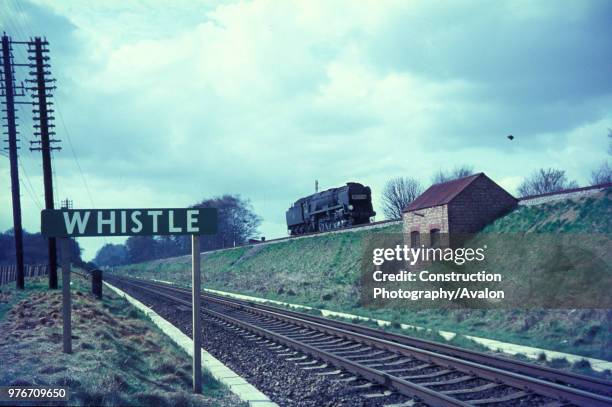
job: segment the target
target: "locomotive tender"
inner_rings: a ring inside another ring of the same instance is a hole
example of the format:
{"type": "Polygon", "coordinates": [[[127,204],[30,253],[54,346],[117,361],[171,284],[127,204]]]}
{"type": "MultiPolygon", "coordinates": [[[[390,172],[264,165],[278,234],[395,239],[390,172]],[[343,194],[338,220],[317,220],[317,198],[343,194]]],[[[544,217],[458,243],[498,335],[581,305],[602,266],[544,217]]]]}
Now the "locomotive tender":
{"type": "Polygon", "coordinates": [[[373,211],[370,188],[359,183],[349,182],[344,186],[326,190],[298,199],[286,212],[287,225],[290,235],[297,235],[306,233],[331,230],[354,225],[367,224],[376,213],[373,211]]]}

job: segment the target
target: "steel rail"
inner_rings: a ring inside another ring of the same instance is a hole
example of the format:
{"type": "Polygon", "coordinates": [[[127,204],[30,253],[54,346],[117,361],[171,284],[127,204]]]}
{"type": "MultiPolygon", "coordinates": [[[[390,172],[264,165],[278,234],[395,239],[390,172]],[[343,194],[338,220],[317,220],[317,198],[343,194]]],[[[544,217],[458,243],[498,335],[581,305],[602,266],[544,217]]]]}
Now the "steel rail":
{"type": "MultiPolygon", "coordinates": [[[[223,299],[204,295],[205,299],[229,307],[246,311],[258,315],[264,316],[328,334],[341,337],[398,354],[415,358],[427,362],[432,362],[442,366],[448,366],[468,374],[476,374],[481,377],[494,381],[501,381],[505,384],[522,389],[526,389],[541,395],[565,402],[570,402],[588,406],[612,406],[612,398],[532,377],[467,360],[462,360],[456,357],[414,347],[409,345],[393,342],[382,338],[378,338],[336,327],[329,326],[329,320],[321,323],[284,314],[277,309],[272,311],[223,299]]],[[[159,289],[171,291],[183,295],[188,295],[183,289],[164,284],[134,279],[130,279],[132,285],[144,289],[143,284],[159,289]]],[[[121,281],[128,282],[121,277],[121,281]]],[[[485,358],[484,363],[488,363],[485,358]]],[[[608,392],[610,388],[608,383],[608,392]]]]}
{"type": "MultiPolygon", "coordinates": [[[[479,363],[485,363],[490,366],[536,376],[550,381],[593,390],[605,393],[612,393],[612,382],[602,379],[559,370],[522,361],[465,349],[455,346],[412,337],[356,324],[303,313],[263,304],[257,304],[251,301],[235,299],[231,298],[231,301],[253,307],[280,313],[311,321],[329,325],[334,327],[407,345],[444,354],[479,363]]],[[[205,295],[214,298],[229,299],[224,296],[207,293],[205,295]]]]}
{"type": "MultiPolygon", "coordinates": [[[[612,393],[612,382],[602,379],[559,370],[544,366],[540,366],[522,361],[465,349],[454,346],[376,329],[355,324],[312,315],[263,304],[257,304],[251,301],[235,299],[209,293],[205,293],[205,297],[222,299],[251,307],[258,308],[303,319],[370,336],[418,348],[448,355],[478,363],[484,363],[488,366],[545,379],[555,383],[560,383],[581,388],[588,389],[606,394],[612,393]]],[[[181,288],[166,284],[170,288],[178,290],[185,290],[181,288]]],[[[145,281],[150,284],[165,284],[145,281]]],[[[145,280],[135,279],[139,281],[145,280]]]]}
{"type": "MultiPolygon", "coordinates": [[[[442,354],[369,336],[354,332],[328,326],[318,323],[269,311],[257,310],[256,308],[249,311],[257,314],[283,321],[331,335],[338,336],[370,346],[406,356],[410,356],[425,362],[429,362],[444,366],[448,366],[467,374],[474,374],[492,381],[501,381],[505,384],[522,389],[527,389],[541,395],[562,401],[567,401],[586,406],[612,406],[612,398],[605,396],[551,382],[517,373],[504,370],[442,354]]],[[[225,300],[216,299],[212,302],[221,303],[227,306],[244,309],[245,305],[237,305],[225,300]]]]}
{"type": "MultiPolygon", "coordinates": [[[[298,350],[311,356],[325,361],[354,374],[358,375],[368,380],[397,390],[402,394],[418,398],[426,403],[443,407],[468,407],[472,405],[430,389],[384,373],[328,352],[323,351],[309,345],[238,319],[202,307],[201,313],[211,315],[248,331],[298,350]]],[[[174,296],[160,292],[159,288],[164,289],[168,287],[157,287],[153,288],[145,287],[133,282],[122,281],[141,290],[147,291],[157,297],[162,297],[185,306],[191,307],[191,301],[182,300],[174,296]]]]}

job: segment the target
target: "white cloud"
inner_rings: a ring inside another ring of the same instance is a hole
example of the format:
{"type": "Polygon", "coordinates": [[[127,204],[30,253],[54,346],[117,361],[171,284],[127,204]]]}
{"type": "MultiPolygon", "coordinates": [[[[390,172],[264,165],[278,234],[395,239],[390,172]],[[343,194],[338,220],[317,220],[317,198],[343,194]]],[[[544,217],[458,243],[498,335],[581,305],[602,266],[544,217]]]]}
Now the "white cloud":
{"type": "MultiPolygon", "coordinates": [[[[434,2],[376,1],[306,1],[284,2],[261,0],[223,3],[199,1],[151,2],[114,1],[96,2],[38,0],[29,9],[31,22],[49,22],[34,29],[49,32],[53,53],[52,68],[59,80],[58,102],[97,206],[184,206],[211,195],[236,192],[252,199],[255,208],[263,217],[262,234],[270,238],[284,232],[284,211],[296,198],[312,192],[315,178],[326,188],[355,180],[372,186],[376,202],[385,180],[398,175],[412,175],[427,184],[435,170],[469,163],[512,190],[525,175],[542,166],[565,167],[571,177],[585,183],[595,157],[605,158],[606,127],[612,127],[612,116],[607,109],[612,89],[597,78],[609,74],[612,36],[598,16],[606,13],[605,4],[572,3],[560,10],[554,3],[507,2],[500,6],[486,2],[460,6],[434,2]],[[504,138],[510,133],[516,134],[513,143],[504,138]]],[[[55,155],[60,198],[70,197],[81,207],[91,205],[69,149],[55,155]]],[[[37,207],[24,204],[24,223],[31,230],[37,229],[37,207]]],[[[36,157],[23,156],[38,189],[40,171],[36,157]]],[[[0,213],[0,229],[11,227],[10,212],[0,213]]],[[[8,185],[8,175],[0,171],[0,185],[8,185]]],[[[11,205],[5,193],[0,198],[2,208],[11,205]]],[[[88,243],[86,257],[92,257],[95,244],[88,243]]],[[[58,122],[60,139],[64,128],[58,122]]]]}

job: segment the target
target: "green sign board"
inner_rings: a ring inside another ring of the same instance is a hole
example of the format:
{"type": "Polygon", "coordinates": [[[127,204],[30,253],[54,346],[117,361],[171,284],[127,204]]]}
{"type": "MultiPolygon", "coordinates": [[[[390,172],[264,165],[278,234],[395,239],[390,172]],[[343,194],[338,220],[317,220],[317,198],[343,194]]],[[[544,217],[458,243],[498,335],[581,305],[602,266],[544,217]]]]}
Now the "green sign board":
{"type": "Polygon", "coordinates": [[[44,210],[41,213],[42,234],[47,237],[114,236],[155,235],[192,235],[213,234],[217,233],[217,209],[211,208],[178,208],[170,209],[152,208],[150,209],[78,209],[44,210]]]}

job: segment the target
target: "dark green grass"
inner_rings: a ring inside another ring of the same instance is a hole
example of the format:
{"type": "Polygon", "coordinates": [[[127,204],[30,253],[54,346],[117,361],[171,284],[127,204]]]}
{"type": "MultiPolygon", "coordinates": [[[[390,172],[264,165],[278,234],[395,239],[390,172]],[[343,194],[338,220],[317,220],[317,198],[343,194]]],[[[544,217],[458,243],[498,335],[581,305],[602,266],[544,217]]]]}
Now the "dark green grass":
{"type": "Polygon", "coordinates": [[[191,390],[191,359],[187,354],[156,328],[146,316],[109,290],[105,290],[103,301],[98,301],[88,294],[89,283],[73,275],[72,294],[73,354],[62,354],[61,290],[48,291],[44,280],[35,281],[29,280],[25,292],[11,292],[1,319],[0,340],[3,344],[0,350],[0,385],[47,386],[63,386],[69,389],[71,396],[70,405],[115,406],[226,406],[241,405],[237,398],[206,372],[203,377],[204,395],[192,395],[191,390]]]}

